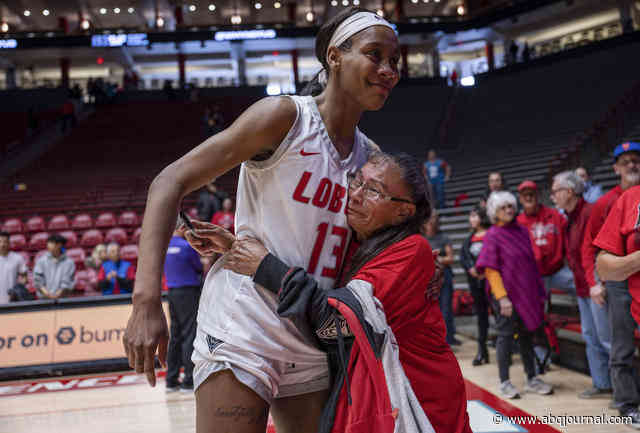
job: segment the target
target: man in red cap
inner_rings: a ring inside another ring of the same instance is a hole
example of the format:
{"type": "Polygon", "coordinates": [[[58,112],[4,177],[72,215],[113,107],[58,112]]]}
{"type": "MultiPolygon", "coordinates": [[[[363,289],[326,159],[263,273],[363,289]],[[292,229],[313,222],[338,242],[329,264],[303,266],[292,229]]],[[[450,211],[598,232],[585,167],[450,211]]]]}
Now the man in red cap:
{"type": "Polygon", "coordinates": [[[519,200],[523,211],[517,216],[517,222],[526,227],[529,231],[535,258],[539,270],[543,278],[547,292],[552,288],[558,288],[574,292],[575,288],[572,275],[568,268],[565,268],[565,237],[567,222],[566,218],[556,210],[540,203],[538,187],[536,183],[530,180],[525,180],[518,186],[519,200]]]}
{"type": "Polygon", "coordinates": [[[638,253],[632,253],[640,248],[640,227],[638,215],[640,198],[640,165],[640,143],[628,142],[617,146],[614,152],[615,162],[613,168],[620,177],[620,184],[614,188],[596,202],[588,225],[583,247],[584,267],[589,266],[593,269],[595,256],[599,249],[603,250],[598,258],[597,273],[587,270],[592,299],[608,306],[611,335],[610,372],[614,395],[614,403],[623,415],[632,417],[634,426],[640,429],[640,413],[637,408],[640,401],[640,388],[633,362],[635,352],[634,331],[640,322],[640,315],[633,312],[639,311],[640,292],[639,275],[629,271],[639,268],[638,253]],[[596,280],[598,276],[604,283],[604,287],[596,280]],[[620,269],[624,275],[620,278],[620,269]]]}
{"type": "MultiPolygon", "coordinates": [[[[548,294],[552,288],[563,289],[575,296],[575,287],[572,273],[565,264],[566,247],[565,242],[567,221],[565,217],[556,210],[540,203],[538,186],[534,181],[525,180],[518,186],[519,200],[523,211],[517,216],[517,222],[527,228],[530,236],[536,262],[548,294]]],[[[539,360],[547,357],[547,349],[537,345],[534,349],[539,360]]]]}

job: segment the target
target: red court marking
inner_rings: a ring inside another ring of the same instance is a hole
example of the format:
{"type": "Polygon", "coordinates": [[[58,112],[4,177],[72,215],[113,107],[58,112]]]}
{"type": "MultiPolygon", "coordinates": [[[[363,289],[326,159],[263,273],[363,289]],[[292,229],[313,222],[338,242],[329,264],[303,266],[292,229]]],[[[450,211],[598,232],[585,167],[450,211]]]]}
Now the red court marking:
{"type": "MultiPolygon", "coordinates": [[[[512,405],[506,401],[486,390],[465,379],[466,391],[468,400],[479,400],[496,411],[508,417],[525,417],[532,415],[512,405]]],[[[525,423],[521,426],[525,428],[531,433],[560,433],[560,431],[548,425],[525,423]]]]}
{"type": "MultiPolygon", "coordinates": [[[[119,373],[88,376],[81,376],[64,379],[49,379],[33,381],[25,381],[0,383],[0,397],[39,393],[94,389],[115,386],[125,386],[147,384],[146,376],[132,372],[130,373],[119,373]]],[[[156,377],[159,379],[167,375],[165,371],[156,371],[156,377]]],[[[155,386],[163,386],[159,382],[155,386]]]]}

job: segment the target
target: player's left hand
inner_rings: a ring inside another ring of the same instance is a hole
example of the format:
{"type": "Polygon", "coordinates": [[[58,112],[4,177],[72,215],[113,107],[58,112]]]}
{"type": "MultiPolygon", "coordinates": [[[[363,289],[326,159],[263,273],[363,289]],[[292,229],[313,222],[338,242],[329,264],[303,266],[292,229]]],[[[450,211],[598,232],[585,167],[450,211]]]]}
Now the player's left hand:
{"type": "Polygon", "coordinates": [[[260,264],[264,258],[269,252],[260,241],[254,238],[243,238],[235,241],[229,251],[225,254],[224,263],[224,268],[243,275],[254,276],[260,264]]]}
{"type": "Polygon", "coordinates": [[[437,259],[439,254],[439,250],[434,250],[433,255],[435,266],[435,270],[433,275],[429,283],[425,292],[426,297],[431,300],[438,300],[442,285],[444,282],[444,272],[445,268],[437,259]]]}

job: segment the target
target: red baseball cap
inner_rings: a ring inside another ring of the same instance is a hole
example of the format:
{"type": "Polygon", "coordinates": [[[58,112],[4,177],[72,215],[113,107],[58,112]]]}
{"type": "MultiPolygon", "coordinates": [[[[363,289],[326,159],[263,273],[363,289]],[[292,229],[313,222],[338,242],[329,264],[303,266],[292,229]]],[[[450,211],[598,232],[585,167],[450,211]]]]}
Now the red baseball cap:
{"type": "Polygon", "coordinates": [[[536,191],[538,190],[537,184],[533,181],[529,180],[525,180],[517,187],[518,192],[522,192],[525,189],[532,189],[536,191]]]}

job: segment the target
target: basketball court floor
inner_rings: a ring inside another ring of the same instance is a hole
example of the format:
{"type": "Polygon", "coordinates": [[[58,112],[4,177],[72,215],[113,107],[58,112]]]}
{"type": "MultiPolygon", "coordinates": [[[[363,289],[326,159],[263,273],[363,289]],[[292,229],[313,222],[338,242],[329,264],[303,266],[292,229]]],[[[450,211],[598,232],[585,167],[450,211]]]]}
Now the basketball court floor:
{"type": "MultiPolygon", "coordinates": [[[[154,389],[146,385],[144,377],[125,372],[99,375],[0,383],[0,433],[131,433],[135,432],[172,433],[195,432],[195,403],[193,394],[165,393],[163,378],[154,389]]],[[[576,395],[591,384],[590,377],[556,366],[545,375],[545,380],[555,385],[555,393],[550,396],[523,394],[521,399],[505,401],[499,397],[495,351],[491,351],[491,364],[475,367],[471,365],[476,347],[475,341],[463,338],[463,345],[456,351],[467,385],[468,409],[474,433],[492,433],[529,432],[533,433],[562,432],[574,433],[595,432],[629,433],[634,430],[615,418],[619,413],[608,408],[608,400],[579,400],[576,395]],[[538,416],[540,421],[531,420],[530,416],[538,416]]],[[[524,371],[517,355],[511,370],[512,381],[521,391],[524,385],[524,371]]],[[[276,432],[270,426],[269,433],[276,432]]]]}

